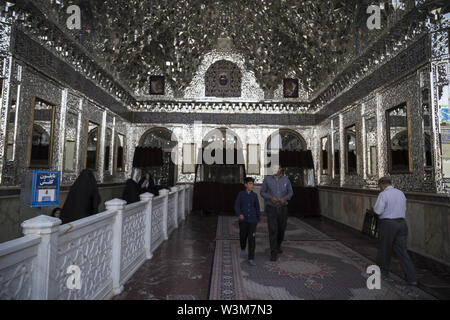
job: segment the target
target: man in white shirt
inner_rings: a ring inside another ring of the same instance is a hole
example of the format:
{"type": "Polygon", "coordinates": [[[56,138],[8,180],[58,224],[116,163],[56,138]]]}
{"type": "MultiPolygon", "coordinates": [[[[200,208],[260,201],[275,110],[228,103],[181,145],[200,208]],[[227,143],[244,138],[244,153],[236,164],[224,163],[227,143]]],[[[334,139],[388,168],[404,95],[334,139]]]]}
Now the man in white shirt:
{"type": "Polygon", "coordinates": [[[391,184],[391,179],[388,177],[384,177],[379,180],[379,185],[381,192],[373,208],[373,212],[379,216],[379,244],[377,258],[377,264],[380,268],[382,274],[386,279],[389,274],[390,261],[392,250],[395,252],[400,261],[403,270],[405,274],[406,282],[411,285],[416,285],[416,275],[414,266],[407,251],[407,245],[408,227],[405,220],[406,208],[406,198],[403,192],[395,188],[391,184]]]}

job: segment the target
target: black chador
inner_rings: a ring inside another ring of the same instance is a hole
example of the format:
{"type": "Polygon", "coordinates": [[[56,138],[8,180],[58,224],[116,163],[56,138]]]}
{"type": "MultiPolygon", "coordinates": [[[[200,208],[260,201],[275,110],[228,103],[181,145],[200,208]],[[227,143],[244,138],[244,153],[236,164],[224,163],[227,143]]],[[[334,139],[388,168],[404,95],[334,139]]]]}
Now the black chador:
{"type": "Polygon", "coordinates": [[[84,169],[71,187],[68,195],[63,207],[61,217],[63,224],[67,223],[98,213],[98,207],[100,203],[100,197],[96,180],[93,174],[90,170],[84,169]]]}
{"type": "Polygon", "coordinates": [[[155,196],[159,195],[154,191],[156,191],[154,183],[152,176],[148,173],[146,173],[140,180],[138,184],[140,192],[140,193],[144,193],[148,192],[154,194],[155,196]]]}
{"type": "Polygon", "coordinates": [[[138,183],[137,183],[132,179],[127,179],[126,183],[122,198],[124,200],[128,203],[126,204],[134,203],[140,201],[139,195],[140,193],[140,189],[138,183]]]}

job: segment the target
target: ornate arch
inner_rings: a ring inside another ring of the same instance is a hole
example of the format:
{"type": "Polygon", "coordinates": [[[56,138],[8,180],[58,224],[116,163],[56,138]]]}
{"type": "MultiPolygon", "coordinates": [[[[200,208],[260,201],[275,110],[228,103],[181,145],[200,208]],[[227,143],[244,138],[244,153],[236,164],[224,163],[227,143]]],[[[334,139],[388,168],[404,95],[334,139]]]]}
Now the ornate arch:
{"type": "Polygon", "coordinates": [[[141,137],[138,145],[142,147],[142,146],[146,146],[146,143],[152,134],[153,135],[157,138],[160,138],[161,141],[165,140],[167,142],[168,140],[168,142],[172,141],[173,143],[166,146],[161,144],[162,145],[153,145],[151,146],[165,148],[169,147],[172,148],[177,146],[179,141],[174,132],[164,127],[153,127],[144,132],[141,137]]]}
{"type": "Polygon", "coordinates": [[[201,98],[214,99],[211,97],[205,97],[205,75],[209,68],[215,63],[222,60],[228,61],[236,65],[240,70],[242,77],[241,96],[237,98],[228,98],[232,101],[243,101],[247,102],[254,101],[260,101],[264,99],[264,92],[261,88],[255,76],[254,72],[247,69],[244,56],[236,51],[230,50],[217,50],[215,49],[204,55],[201,63],[192,80],[185,90],[184,95],[184,99],[197,99],[201,98]]]}
{"type": "Polygon", "coordinates": [[[230,135],[235,138],[236,143],[235,147],[241,149],[242,151],[243,146],[242,142],[239,136],[231,129],[224,127],[219,127],[221,128],[216,128],[211,130],[207,133],[206,133],[202,139],[202,146],[205,147],[208,143],[210,138],[213,138],[215,134],[216,135],[225,139],[230,137],[230,135]]]}
{"type": "Polygon", "coordinates": [[[221,98],[232,97],[241,97],[241,93],[242,77],[241,72],[238,66],[234,63],[230,61],[226,60],[219,60],[211,65],[208,69],[205,75],[205,97],[217,97],[221,98]]]}
{"type": "Polygon", "coordinates": [[[280,135],[281,141],[280,149],[293,150],[307,150],[307,145],[306,141],[301,134],[294,130],[286,128],[282,128],[277,130],[268,137],[266,141],[266,150],[270,150],[270,147],[274,147],[274,145],[270,146],[272,139],[278,135],[280,135]]]}

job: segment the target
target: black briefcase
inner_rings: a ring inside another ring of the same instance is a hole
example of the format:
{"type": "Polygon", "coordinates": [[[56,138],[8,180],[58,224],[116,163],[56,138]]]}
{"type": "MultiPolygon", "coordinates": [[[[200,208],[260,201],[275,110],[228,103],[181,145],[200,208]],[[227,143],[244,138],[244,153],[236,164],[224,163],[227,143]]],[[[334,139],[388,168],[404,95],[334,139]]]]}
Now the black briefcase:
{"type": "Polygon", "coordinates": [[[379,234],[378,233],[378,223],[379,219],[377,215],[372,214],[370,210],[366,210],[363,226],[362,231],[362,233],[367,235],[372,238],[377,239],[378,239],[379,234]]]}

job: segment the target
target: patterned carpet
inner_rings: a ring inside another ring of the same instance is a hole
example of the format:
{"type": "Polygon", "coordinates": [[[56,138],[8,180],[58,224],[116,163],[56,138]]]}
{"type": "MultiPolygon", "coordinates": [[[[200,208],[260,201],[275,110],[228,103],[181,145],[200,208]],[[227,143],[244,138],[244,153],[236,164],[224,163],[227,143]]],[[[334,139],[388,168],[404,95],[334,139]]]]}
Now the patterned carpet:
{"type": "MultiPolygon", "coordinates": [[[[289,217],[285,234],[285,240],[290,241],[299,241],[297,240],[308,241],[334,240],[334,239],[322,233],[309,225],[294,217],[289,217]]],[[[239,226],[238,219],[233,216],[219,216],[218,219],[216,240],[239,240],[239,226]]],[[[257,234],[261,237],[268,238],[268,233],[267,218],[263,215],[260,222],[257,227],[257,234]]]]}
{"type": "Polygon", "coordinates": [[[255,260],[257,267],[251,267],[248,263],[246,258],[241,258],[239,242],[236,237],[237,228],[234,221],[235,217],[224,217],[219,220],[214,261],[209,298],[213,300],[305,300],[317,299],[324,300],[367,300],[432,299],[434,298],[416,287],[404,286],[400,278],[392,275],[393,281],[382,281],[380,290],[371,290],[367,289],[366,281],[369,276],[366,272],[367,266],[375,264],[337,241],[326,241],[325,235],[295,218],[289,217],[288,230],[290,226],[289,240],[283,243],[283,253],[276,262],[269,262],[269,244],[267,236],[267,224],[260,223],[257,232],[257,239],[255,260]],[[297,226],[297,231],[293,230],[297,226]]]}

